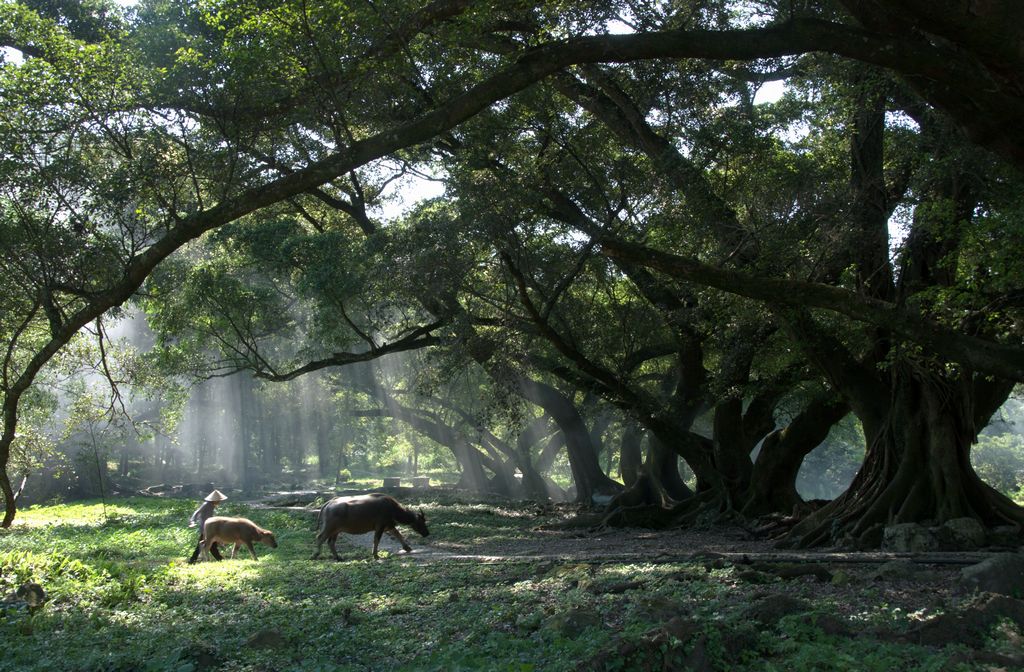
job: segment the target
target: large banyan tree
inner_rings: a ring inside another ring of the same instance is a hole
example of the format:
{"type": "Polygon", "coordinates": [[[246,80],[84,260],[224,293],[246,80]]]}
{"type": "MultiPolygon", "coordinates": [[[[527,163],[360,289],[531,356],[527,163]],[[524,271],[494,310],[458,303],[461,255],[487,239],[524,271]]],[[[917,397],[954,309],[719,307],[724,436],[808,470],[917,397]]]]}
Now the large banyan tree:
{"type": "MultiPolygon", "coordinates": [[[[533,129],[560,143],[559,125],[602,125],[603,141],[625,160],[591,164],[604,186],[622,185],[621,201],[632,204],[644,182],[675,209],[603,218],[577,174],[549,184],[507,178],[503,186],[537,215],[569,225],[663,312],[677,347],[694,338],[673,301],[688,308],[687,292],[715,290],[753,300],[826,384],[862,420],[869,445],[864,467],[848,493],[804,523],[804,543],[822,543],[842,534],[870,542],[882,523],[972,516],[990,525],[1022,519],[1021,510],[979,481],[968,460],[972,438],[1024,372],[1019,323],[1020,176],[1024,160],[1023,6],[1013,0],[781,2],[581,3],[534,3],[506,8],[470,0],[390,1],[385,3],[143,2],[132,8],[25,1],[0,5],[0,43],[5,47],[0,84],[0,255],[3,423],[0,439],[0,484],[8,527],[17,510],[8,467],[22,403],[45,367],[89,325],[128,301],[165,259],[228,223],[255,230],[298,219],[342,237],[372,238],[377,227],[370,212],[388,182],[387,166],[413,167],[468,158],[471,170],[492,170],[522,160],[499,155],[511,136],[487,137],[487,125],[513,104],[533,129]],[[803,97],[811,144],[780,138],[753,106],[749,83],[788,77],[803,97]],[[788,210],[752,218],[767,189],[790,195],[788,210]],[[888,224],[900,215],[910,231],[893,258],[888,224]],[[822,179],[820,194],[781,178],[803,172],[822,179]],[[702,227],[702,245],[686,245],[689,227],[702,227]]],[[[610,389],[614,381],[556,333],[547,333],[536,286],[505,239],[507,280],[530,322],[572,368],[610,389]]],[[[695,440],[671,446],[694,464],[701,486],[732,507],[752,468],[730,451],[695,440]]],[[[451,319],[461,309],[447,296],[420,297],[429,317],[451,319]]],[[[642,417],[669,439],[688,418],[650,413],[642,417]]],[[[736,349],[737,365],[721,380],[739,380],[761,360],[736,349]]],[[[684,415],[694,410],[695,388],[676,388],[673,404],[684,415]]],[[[642,409],[653,404],[621,387],[615,403],[642,409]]],[[[547,370],[569,375],[556,361],[547,370]]]]}

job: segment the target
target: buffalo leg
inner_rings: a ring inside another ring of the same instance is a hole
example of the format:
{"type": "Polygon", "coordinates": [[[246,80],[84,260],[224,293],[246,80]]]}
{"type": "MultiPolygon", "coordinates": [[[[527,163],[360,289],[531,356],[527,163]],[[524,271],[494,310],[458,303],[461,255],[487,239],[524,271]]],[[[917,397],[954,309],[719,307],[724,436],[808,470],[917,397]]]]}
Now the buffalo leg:
{"type": "Polygon", "coordinates": [[[412,552],[412,548],[407,542],[406,540],[394,526],[386,530],[390,535],[400,543],[404,551],[408,552],[412,552]]]}
{"type": "Polygon", "coordinates": [[[328,538],[328,544],[330,549],[333,556],[336,561],[342,561],[336,550],[336,545],[338,534],[334,534],[328,538]]]}
{"type": "Polygon", "coordinates": [[[378,550],[379,543],[383,533],[385,529],[379,528],[375,531],[373,545],[373,556],[375,559],[379,559],[378,550]]]}
{"type": "MultiPolygon", "coordinates": [[[[200,528],[197,544],[193,553],[187,562],[190,564],[194,564],[202,553],[204,561],[209,559],[209,554],[205,552],[204,538],[202,528],[200,528]]],[[[215,557],[219,560],[222,559],[214,543],[212,551],[215,557]]]]}
{"type": "Polygon", "coordinates": [[[311,559],[317,559],[320,557],[323,543],[327,538],[323,531],[319,531],[315,538],[316,542],[316,549],[314,553],[311,557],[311,559]]]}
{"type": "Polygon", "coordinates": [[[219,561],[223,560],[223,556],[220,554],[218,542],[214,541],[211,545],[210,543],[208,550],[205,544],[201,542],[200,545],[204,560],[209,562],[211,554],[215,560],[219,561]]]}
{"type": "Polygon", "coordinates": [[[215,559],[219,561],[223,559],[217,551],[216,548],[216,542],[209,542],[204,544],[204,550],[206,555],[212,554],[215,559]]]}

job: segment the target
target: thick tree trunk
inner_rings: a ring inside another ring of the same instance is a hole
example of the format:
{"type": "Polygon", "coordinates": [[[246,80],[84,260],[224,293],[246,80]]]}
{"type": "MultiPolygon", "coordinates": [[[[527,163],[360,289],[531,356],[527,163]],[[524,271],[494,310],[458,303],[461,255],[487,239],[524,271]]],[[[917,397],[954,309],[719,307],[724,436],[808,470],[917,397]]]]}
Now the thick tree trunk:
{"type": "Polygon", "coordinates": [[[745,516],[757,516],[778,512],[788,513],[803,500],[796,491],[796,480],[804,458],[825,440],[831,428],[849,413],[849,406],[833,393],[822,393],[811,401],[803,411],[786,426],[775,431],[765,437],[754,465],[747,499],[741,511],[745,516]]]}
{"type": "Polygon", "coordinates": [[[632,487],[639,477],[639,473],[642,465],[642,429],[634,422],[627,422],[624,428],[621,439],[619,471],[626,489],[632,487]]]}
{"type": "Polygon", "coordinates": [[[597,455],[600,456],[603,451],[605,440],[604,436],[608,429],[613,418],[612,413],[605,409],[599,413],[592,424],[590,431],[591,442],[597,455]]]}
{"type": "Polygon", "coordinates": [[[954,518],[971,517],[989,527],[1001,524],[1024,524],[1024,509],[980,480],[970,462],[970,448],[976,436],[975,385],[966,374],[951,380],[940,374],[913,370],[907,365],[897,365],[892,386],[890,411],[884,418],[862,417],[868,444],[865,462],[847,492],[794,528],[790,539],[802,547],[836,543],[864,548],[878,546],[884,526],[907,522],[939,524],[954,518]]]}
{"type": "Polygon", "coordinates": [[[622,486],[611,479],[602,471],[588,430],[576,407],[566,396],[550,385],[521,376],[518,381],[520,390],[525,398],[543,408],[554,420],[564,435],[571,470],[576,488],[576,501],[590,505],[594,494],[615,494],[621,490],[622,486]]]}
{"type": "Polygon", "coordinates": [[[550,493],[544,479],[538,471],[533,467],[528,454],[522,456],[520,464],[520,468],[523,476],[522,484],[526,498],[542,501],[550,498],[550,493]]]}
{"type": "Polygon", "coordinates": [[[531,457],[531,448],[547,436],[551,430],[550,417],[546,414],[531,422],[517,437],[516,446],[519,466],[523,477],[522,483],[525,496],[532,499],[545,500],[550,497],[547,485],[541,473],[534,467],[531,457]]]}
{"type": "Polygon", "coordinates": [[[601,469],[596,452],[590,439],[590,435],[582,421],[577,425],[573,418],[564,418],[570,425],[562,427],[566,441],[566,448],[574,483],[576,487],[576,502],[590,504],[595,494],[612,494],[621,489],[619,485],[606,476],[601,469]]]}
{"type": "Polygon", "coordinates": [[[547,443],[542,450],[537,461],[537,471],[543,475],[548,473],[551,469],[559,453],[566,443],[564,432],[560,430],[551,436],[547,443]]]}
{"type": "Polygon", "coordinates": [[[489,482],[486,475],[481,454],[464,440],[455,440],[449,445],[461,468],[461,474],[457,486],[476,492],[486,492],[489,486],[489,482]]]}
{"type": "Polygon", "coordinates": [[[651,436],[649,440],[649,451],[647,461],[647,471],[668,497],[677,502],[693,497],[693,493],[681,478],[678,467],[679,458],[675,451],[671,450],[655,437],[651,436]]]}
{"type": "Polygon", "coordinates": [[[493,475],[487,482],[486,490],[498,494],[506,496],[512,496],[518,486],[514,477],[514,469],[517,462],[517,456],[496,437],[485,432],[480,434],[477,444],[481,447],[482,451],[475,451],[480,457],[481,462],[493,475]],[[500,451],[494,447],[494,443],[500,443],[504,450],[500,451]],[[503,459],[502,452],[508,455],[509,459],[503,459]]]}
{"type": "Polygon", "coordinates": [[[645,423],[652,436],[660,440],[662,444],[671,448],[684,460],[696,477],[696,491],[701,494],[708,493],[714,498],[720,499],[724,505],[726,501],[726,483],[715,467],[713,459],[714,449],[713,441],[689,430],[689,425],[683,427],[667,422],[658,422],[656,418],[654,422],[645,423]]]}
{"type": "MultiPolygon", "coordinates": [[[[16,514],[16,500],[6,469],[0,469],[0,490],[2,490],[4,500],[5,508],[2,526],[4,528],[10,527],[16,514]]],[[[2,463],[6,464],[7,460],[3,458],[2,463]]],[[[7,447],[0,447],[5,451],[7,447]]]]}
{"type": "Polygon", "coordinates": [[[728,498],[729,508],[740,508],[750,485],[753,463],[750,456],[753,447],[745,434],[743,424],[743,400],[739,398],[730,398],[716,404],[713,425],[714,464],[725,485],[725,494],[728,498]]]}
{"type": "Polygon", "coordinates": [[[489,480],[490,490],[494,493],[510,497],[518,493],[518,484],[514,476],[514,464],[509,461],[493,460],[487,465],[495,475],[489,480]]]}

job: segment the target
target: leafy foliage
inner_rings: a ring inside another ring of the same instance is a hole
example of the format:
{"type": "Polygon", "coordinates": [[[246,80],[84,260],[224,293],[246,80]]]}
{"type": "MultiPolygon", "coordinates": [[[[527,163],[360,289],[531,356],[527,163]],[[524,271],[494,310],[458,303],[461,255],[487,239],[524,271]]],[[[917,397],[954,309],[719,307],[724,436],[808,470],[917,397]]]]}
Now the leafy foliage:
{"type": "Polygon", "coordinates": [[[1004,434],[994,436],[982,435],[972,451],[972,462],[981,477],[998,490],[1019,500],[1024,496],[1024,440],[1017,434],[1004,434]]]}
{"type": "MultiPolygon", "coordinates": [[[[336,377],[328,390],[357,421],[344,431],[318,433],[316,460],[323,473],[348,450],[389,469],[418,456],[417,445],[385,427],[401,421],[451,453],[429,466],[459,466],[476,488],[508,486],[519,468],[542,494],[546,485],[531,462],[560,460],[539,443],[559,425],[581,500],[591,500],[589,482],[617,489],[594,461],[603,441],[638,423],[668,451],[666,478],[683,455],[715,509],[737,508],[756,476],[750,450],[773,429],[774,407],[799,384],[842,397],[870,431],[901,424],[899,394],[930,377],[962,392],[964,413],[982,392],[1005,392],[1000,365],[1020,361],[1019,262],[1010,246],[990,253],[999,235],[1020,239],[1020,176],[968,142],[962,130],[1013,159],[1017,129],[991,115],[1018,110],[1019,87],[992,65],[993,44],[975,45],[941,11],[907,39],[901,12],[846,1],[844,14],[827,3],[683,2],[644,7],[634,2],[467,3],[396,0],[386,3],[145,0],[129,10],[101,1],[30,0],[0,4],[0,37],[25,58],[4,59],[0,73],[0,321],[4,430],[0,440],[0,473],[9,525],[15,509],[7,469],[12,452],[23,467],[45,450],[46,395],[30,390],[89,352],[81,331],[92,323],[102,349],[104,316],[134,296],[158,332],[163,371],[201,379],[246,370],[273,382],[425,347],[444,351],[336,377]],[[444,181],[445,199],[422,204],[406,217],[378,221],[390,185],[416,173],[444,181]],[[789,91],[778,104],[755,105],[758,85],[785,76],[789,91]],[[920,87],[920,72],[943,73],[948,63],[978,76],[920,87]],[[713,438],[691,431],[699,416],[713,413],[713,438]],[[897,210],[910,235],[893,240],[887,224],[897,210]],[[604,39],[622,24],[651,33],[604,39]],[[628,261],[621,248],[642,243],[641,259],[628,261]],[[795,39],[797,55],[778,47],[780,34],[795,39]],[[534,440],[520,445],[521,430],[537,423],[534,440]],[[21,404],[30,430],[16,437],[21,404]],[[690,58],[663,58],[703,43],[690,58]],[[654,31],[694,30],[685,40],[654,31]]],[[[249,380],[237,385],[238,417],[221,412],[220,440],[234,433],[238,448],[208,461],[209,436],[194,441],[197,471],[216,463],[250,488],[253,471],[304,470],[307,454],[296,431],[321,419],[292,414],[286,450],[258,426],[258,404],[274,397],[249,380]]],[[[987,490],[973,503],[923,479],[907,491],[930,501],[885,507],[855,501],[843,519],[866,530],[885,508],[919,520],[990,509],[987,490]]],[[[920,451],[866,437],[868,445],[900,456],[934,455],[935,469],[959,475],[971,419],[962,417],[956,432],[919,433],[920,451]]],[[[70,418],[88,429],[97,470],[106,462],[96,442],[97,403],[76,403],[70,418]]],[[[802,458],[797,433],[774,444],[802,458]]],[[[854,464],[857,451],[845,450],[827,468],[854,464]]],[[[865,498],[885,490],[865,478],[865,498]]],[[[101,351],[103,374],[117,379],[101,351]]]]}

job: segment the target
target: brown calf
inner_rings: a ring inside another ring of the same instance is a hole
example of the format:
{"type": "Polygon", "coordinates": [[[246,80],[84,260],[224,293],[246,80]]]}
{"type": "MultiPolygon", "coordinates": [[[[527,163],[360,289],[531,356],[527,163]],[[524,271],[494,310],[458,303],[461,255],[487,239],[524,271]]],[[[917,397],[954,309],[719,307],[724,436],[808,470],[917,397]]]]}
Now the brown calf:
{"type": "Polygon", "coordinates": [[[234,544],[231,555],[233,559],[239,547],[244,543],[251,554],[253,559],[258,560],[253,546],[253,542],[261,542],[273,548],[277,548],[277,542],[273,533],[258,526],[250,520],[245,518],[211,517],[206,520],[204,526],[204,551],[208,553],[213,545],[218,542],[225,544],[230,543],[234,544]]]}

